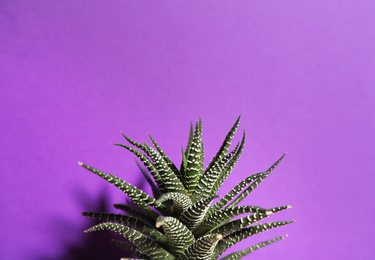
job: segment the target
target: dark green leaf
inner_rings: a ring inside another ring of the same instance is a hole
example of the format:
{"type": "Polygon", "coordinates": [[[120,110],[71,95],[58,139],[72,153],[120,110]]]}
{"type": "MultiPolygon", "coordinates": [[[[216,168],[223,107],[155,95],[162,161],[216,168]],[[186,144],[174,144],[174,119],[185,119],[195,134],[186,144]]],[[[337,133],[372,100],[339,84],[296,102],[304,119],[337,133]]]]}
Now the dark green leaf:
{"type": "Polygon", "coordinates": [[[231,200],[243,189],[249,184],[256,180],[260,177],[266,174],[264,173],[258,173],[250,176],[245,179],[238,184],[230,191],[220,200],[216,203],[209,209],[207,214],[209,215],[220,209],[224,206],[231,200]]]}
{"type": "Polygon", "coordinates": [[[167,241],[165,235],[160,232],[153,227],[149,226],[150,225],[145,224],[145,222],[138,219],[134,218],[133,217],[120,214],[103,213],[83,212],[82,215],[103,220],[116,222],[127,226],[141,232],[142,233],[152,238],[157,242],[162,245],[165,245],[167,241]]]}
{"type": "Polygon", "coordinates": [[[286,153],[280,158],[267,170],[263,176],[261,176],[256,180],[246,189],[230,204],[229,203],[228,207],[232,207],[236,205],[249,195],[266,177],[270,174],[281,161],[284,157],[285,157],[286,153]]]}
{"type": "Polygon", "coordinates": [[[174,173],[179,179],[181,182],[182,184],[184,180],[180,172],[175,165],[163,151],[153,138],[149,134],[150,139],[157,150],[166,163],[167,165],[174,173]]]}
{"type": "Polygon", "coordinates": [[[104,179],[110,183],[114,185],[125,193],[135,203],[152,217],[155,219],[158,217],[158,214],[151,209],[148,205],[154,207],[163,213],[168,214],[168,210],[163,204],[157,203],[155,199],[145,193],[137,188],[126,182],[120,178],[110,174],[109,175],[99,170],[84,164],[80,162],[80,165],[104,179]]]}
{"type": "Polygon", "coordinates": [[[247,255],[253,252],[258,249],[259,249],[268,245],[286,238],[288,236],[286,235],[284,236],[276,237],[276,238],[266,241],[262,242],[243,250],[230,254],[225,257],[224,257],[219,260],[238,260],[247,255]]]}
{"type": "Polygon", "coordinates": [[[187,195],[175,192],[170,192],[172,193],[167,193],[162,195],[157,201],[157,202],[161,203],[167,200],[172,200],[173,202],[173,207],[176,213],[180,214],[192,205],[192,203],[190,199],[187,195]]]}
{"type": "Polygon", "coordinates": [[[238,127],[240,120],[240,116],[230,131],[227,135],[221,147],[208,166],[205,170],[202,177],[196,187],[192,197],[192,201],[194,202],[200,199],[200,198],[204,198],[215,193],[216,192],[211,193],[212,187],[215,183],[221,171],[220,163],[227,153],[232,140],[235,133],[238,127]]]}
{"type": "MultiPolygon", "coordinates": [[[[121,241],[113,239],[110,241],[115,245],[122,249],[135,255],[139,258],[136,259],[149,259],[149,258],[133,245],[129,242],[121,241]]],[[[133,259],[131,258],[121,258],[124,259],[133,259]]]]}
{"type": "Polygon", "coordinates": [[[199,236],[210,231],[211,230],[217,228],[233,218],[240,215],[248,213],[259,213],[268,215],[273,214],[273,211],[269,210],[269,211],[263,208],[255,206],[237,206],[239,207],[229,208],[223,209],[212,214],[205,219],[194,232],[195,235],[199,236]]]}
{"type": "Polygon", "coordinates": [[[185,186],[187,190],[189,195],[191,195],[195,189],[199,180],[202,175],[203,168],[202,167],[202,158],[203,154],[202,145],[202,125],[201,120],[196,125],[193,139],[190,150],[187,156],[187,165],[184,180],[185,178],[185,186]]]}
{"type": "Polygon", "coordinates": [[[223,236],[220,234],[209,234],[211,235],[207,235],[200,238],[187,249],[184,253],[184,254],[179,257],[178,260],[211,260],[212,255],[213,255],[215,247],[219,240],[221,240],[223,236]]]}
{"type": "Polygon", "coordinates": [[[199,225],[204,218],[207,211],[213,199],[219,197],[217,196],[211,196],[211,197],[203,199],[195,203],[182,213],[180,217],[180,221],[184,224],[191,230],[192,230],[199,225]]]}
{"type": "Polygon", "coordinates": [[[110,230],[118,233],[122,235],[126,238],[138,248],[142,253],[147,255],[152,260],[164,259],[167,260],[173,260],[176,258],[163,248],[156,242],[150,238],[149,238],[140,232],[126,226],[119,224],[108,222],[102,223],[94,226],[86,230],[85,232],[90,232],[100,230],[110,230]]]}
{"type": "Polygon", "coordinates": [[[168,248],[170,253],[177,257],[183,253],[189,246],[195,242],[195,238],[189,229],[174,217],[167,217],[159,216],[156,222],[156,228],[162,227],[166,236],[168,243],[168,248]]]}

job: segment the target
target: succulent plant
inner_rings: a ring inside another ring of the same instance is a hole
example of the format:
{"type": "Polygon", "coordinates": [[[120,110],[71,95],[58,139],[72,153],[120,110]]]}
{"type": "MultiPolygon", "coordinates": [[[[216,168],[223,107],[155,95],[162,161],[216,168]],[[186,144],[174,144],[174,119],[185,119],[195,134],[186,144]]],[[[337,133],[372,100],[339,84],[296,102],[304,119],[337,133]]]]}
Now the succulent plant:
{"type": "MultiPolygon", "coordinates": [[[[204,151],[202,136],[202,123],[200,119],[195,125],[191,124],[190,134],[186,150],[182,149],[182,163],[178,169],[150,135],[154,148],[145,143],[139,143],[123,135],[130,145],[120,144],[114,144],[128,150],[136,156],[143,164],[147,171],[139,164],[140,169],[152,189],[153,197],[122,179],[110,173],[106,173],[82,163],[80,165],[114,185],[126,194],[135,205],[130,206],[126,204],[114,204],[115,208],[122,210],[124,214],[84,212],[84,216],[100,219],[105,221],[84,231],[110,230],[118,233],[125,237],[124,241],[115,240],[111,241],[141,259],[162,260],[187,260],[191,259],[204,260],[211,260],[218,259],[228,248],[249,237],[270,229],[287,225],[294,221],[281,221],[257,224],[257,222],[292,206],[280,206],[272,208],[264,208],[257,206],[237,206],[247,196],[269,175],[285,156],[285,154],[279,159],[266,171],[251,175],[240,182],[222,198],[218,199],[217,192],[234,168],[243,150],[245,142],[245,131],[241,141],[229,152],[230,145],[240,121],[240,116],[225,138],[219,150],[205,169],[203,165],[204,151]],[[236,218],[244,213],[244,217],[236,218]]],[[[281,236],[259,243],[248,248],[220,258],[224,260],[237,260],[258,249],[285,238],[287,236],[281,236]]]]}

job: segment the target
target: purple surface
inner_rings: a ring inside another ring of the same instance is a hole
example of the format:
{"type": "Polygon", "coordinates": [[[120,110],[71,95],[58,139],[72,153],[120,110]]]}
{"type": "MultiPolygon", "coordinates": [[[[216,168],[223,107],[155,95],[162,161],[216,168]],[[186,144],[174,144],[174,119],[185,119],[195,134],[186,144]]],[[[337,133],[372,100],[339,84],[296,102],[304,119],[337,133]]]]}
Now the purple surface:
{"type": "Polygon", "coordinates": [[[180,163],[180,146],[186,145],[190,122],[202,117],[207,162],[211,159],[238,115],[243,114],[238,139],[245,128],[247,132],[247,143],[244,153],[224,189],[228,189],[250,174],[266,169],[287,150],[287,157],[269,178],[245,202],[266,207],[293,204],[293,210],[273,216],[269,220],[297,220],[294,224],[249,239],[232,249],[239,249],[274,236],[289,234],[289,238],[256,252],[248,259],[370,259],[374,254],[373,240],[374,190],[374,167],[375,1],[367,1],[82,1],[32,1],[2,0],[0,4],[0,117],[1,121],[0,154],[0,192],[1,196],[0,259],[119,259],[121,255],[108,244],[110,234],[83,234],[83,230],[93,223],[79,215],[83,211],[105,209],[105,205],[124,201],[124,197],[120,191],[76,165],[78,160],[119,176],[142,188],[144,184],[131,154],[108,143],[123,142],[121,131],[138,141],[145,141],[149,132],[176,163],[180,163]]]}

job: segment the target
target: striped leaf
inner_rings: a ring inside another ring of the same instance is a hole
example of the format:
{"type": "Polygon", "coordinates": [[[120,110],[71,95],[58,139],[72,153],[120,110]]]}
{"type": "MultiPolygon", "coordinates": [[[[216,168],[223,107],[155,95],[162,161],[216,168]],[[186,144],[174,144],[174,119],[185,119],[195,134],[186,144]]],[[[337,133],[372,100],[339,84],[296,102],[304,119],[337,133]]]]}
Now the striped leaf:
{"type": "Polygon", "coordinates": [[[144,149],[144,145],[141,143],[139,143],[131,139],[124,134],[122,132],[122,135],[128,142],[134,146],[143,150],[144,149]]]}
{"type": "Polygon", "coordinates": [[[168,212],[167,208],[161,204],[156,202],[156,200],[137,188],[128,183],[121,179],[111,174],[108,175],[101,171],[89,166],[82,163],[78,163],[83,167],[94,173],[105,180],[114,185],[126,194],[132,201],[149,214],[149,215],[155,219],[158,217],[158,214],[149,207],[148,205],[152,206],[163,213],[167,214],[168,212]]]}
{"type": "Polygon", "coordinates": [[[190,260],[194,259],[199,260],[211,260],[211,258],[214,252],[216,244],[224,237],[220,234],[209,234],[211,235],[206,235],[196,240],[196,242],[189,247],[184,253],[184,254],[179,257],[178,260],[190,260]]]}
{"type": "Polygon", "coordinates": [[[148,258],[141,258],[143,259],[137,258],[120,258],[120,260],[148,260],[148,258]]]}
{"type": "Polygon", "coordinates": [[[259,207],[255,206],[237,206],[239,207],[229,208],[223,209],[214,213],[205,219],[199,226],[194,233],[195,235],[199,236],[210,231],[211,230],[216,228],[224,224],[228,221],[237,216],[248,213],[259,213],[267,215],[270,215],[274,213],[273,211],[264,209],[264,208],[259,207]]]}
{"type": "MultiPolygon", "coordinates": [[[[295,221],[284,221],[272,222],[249,227],[246,226],[253,224],[254,222],[250,215],[248,216],[228,223],[214,230],[215,233],[219,232],[225,235],[231,234],[236,231],[243,229],[248,229],[248,232],[252,232],[251,236],[252,235],[260,233],[266,230],[281,226],[283,226],[291,223],[295,221]]],[[[265,217],[264,214],[256,214],[258,213],[251,215],[263,215],[263,219],[265,217]]]]}
{"type": "Polygon", "coordinates": [[[212,185],[216,182],[216,176],[218,176],[220,172],[220,163],[227,153],[232,140],[237,129],[240,121],[241,115],[237,120],[234,125],[230,131],[227,135],[222,145],[217,153],[211,161],[208,166],[205,170],[202,177],[197,186],[192,197],[192,201],[195,202],[201,198],[205,198],[211,194],[212,185]]]}
{"type": "Polygon", "coordinates": [[[187,195],[175,192],[170,192],[172,193],[167,193],[162,195],[157,201],[157,202],[161,203],[168,200],[172,200],[173,201],[173,205],[174,211],[180,214],[187,209],[192,205],[192,203],[190,199],[187,195]]]}
{"type": "Polygon", "coordinates": [[[114,145],[122,147],[128,150],[138,157],[142,162],[146,168],[147,168],[154,179],[160,191],[160,193],[166,193],[167,191],[163,181],[159,173],[156,168],[147,156],[145,155],[141,152],[129,146],[122,144],[112,144],[114,145]]]}
{"type": "Polygon", "coordinates": [[[223,169],[226,164],[232,159],[237,152],[238,149],[240,145],[240,143],[237,143],[237,144],[233,150],[224,157],[222,159],[219,164],[221,169],[223,169]]]}
{"type": "MultiPolygon", "coordinates": [[[[232,221],[225,224],[221,226],[218,226],[210,230],[209,233],[218,233],[229,234],[236,231],[253,224],[263,219],[268,217],[273,214],[284,210],[292,207],[290,206],[278,206],[280,207],[276,207],[269,209],[267,209],[265,213],[255,213],[251,215],[238,219],[232,221]]],[[[230,209],[226,209],[224,210],[228,210],[230,209]]]]}
{"type": "Polygon", "coordinates": [[[285,236],[281,236],[271,239],[267,241],[262,242],[243,250],[230,254],[220,259],[221,260],[238,260],[260,248],[264,247],[273,243],[281,240],[286,238],[287,236],[286,234],[285,236]]]}
{"type": "Polygon", "coordinates": [[[279,212],[293,207],[290,205],[286,205],[284,206],[280,206],[269,209],[267,209],[267,211],[271,211],[274,215],[274,213],[278,213],[279,212]]]}
{"type": "Polygon", "coordinates": [[[154,146],[157,150],[168,166],[174,173],[179,179],[183,184],[183,179],[181,174],[180,172],[175,165],[163,151],[153,138],[152,138],[150,134],[149,137],[154,146]]]}
{"type": "Polygon", "coordinates": [[[141,258],[143,259],[137,258],[120,258],[120,260],[148,260],[148,258],[141,258]]]}
{"type": "Polygon", "coordinates": [[[190,152],[191,147],[193,142],[194,134],[194,130],[193,123],[191,123],[190,126],[190,131],[189,138],[187,146],[185,153],[185,155],[187,158],[190,152]]]}
{"type": "Polygon", "coordinates": [[[137,160],[136,163],[146,180],[149,184],[152,190],[154,198],[159,197],[161,196],[160,191],[156,185],[155,184],[150,177],[148,172],[145,171],[139,163],[137,160]]]}
{"type": "Polygon", "coordinates": [[[216,259],[225,251],[230,247],[247,238],[254,235],[265,231],[274,228],[283,226],[291,223],[294,221],[285,221],[283,222],[275,222],[267,223],[256,226],[251,226],[237,231],[232,233],[231,234],[224,237],[218,244],[215,251],[214,258],[215,259],[216,259]]]}
{"type": "MultiPolygon", "coordinates": [[[[130,143],[135,146],[139,148],[152,159],[153,162],[164,184],[167,182],[172,181],[172,183],[175,183],[176,188],[182,189],[185,194],[181,179],[182,179],[181,174],[173,163],[165,154],[159,146],[149,134],[149,136],[157,151],[156,151],[147,144],[143,144],[136,142],[123,134],[124,138],[130,143]],[[173,180],[177,175],[181,183],[181,184],[177,181],[173,180]]],[[[169,190],[170,192],[174,191],[174,187],[170,185],[169,190]]],[[[115,144],[123,147],[129,149],[129,147],[124,145],[115,144]]],[[[135,155],[139,157],[138,154],[135,155]]],[[[137,150],[133,151],[133,153],[137,150]]]]}
{"type": "Polygon", "coordinates": [[[168,243],[168,248],[170,253],[177,257],[183,253],[189,246],[195,242],[195,238],[189,229],[184,225],[180,221],[173,217],[167,217],[159,216],[156,222],[156,228],[162,227],[166,236],[168,243]]]}
{"type": "Polygon", "coordinates": [[[187,165],[187,161],[183,147],[181,147],[182,149],[182,155],[181,170],[180,169],[182,181],[185,187],[186,187],[185,182],[185,174],[187,165]]]}
{"type": "Polygon", "coordinates": [[[208,215],[209,215],[225,206],[229,201],[233,199],[236,195],[248,185],[262,176],[266,174],[262,172],[263,173],[260,173],[254,174],[246,178],[238,184],[230,191],[220,200],[211,207],[210,208],[208,211],[208,215]]]}
{"type": "Polygon", "coordinates": [[[178,192],[183,194],[187,194],[187,192],[183,184],[173,171],[168,165],[167,163],[159,153],[149,146],[150,145],[145,144],[146,150],[158,172],[162,180],[167,191],[168,192],[178,192]]]}
{"type": "Polygon", "coordinates": [[[243,150],[245,142],[246,134],[245,136],[245,131],[244,131],[242,140],[240,144],[239,148],[236,152],[231,160],[225,166],[220,173],[215,179],[217,181],[215,181],[212,189],[211,190],[211,194],[216,194],[218,190],[219,189],[230,174],[238,161],[243,150]]]}
{"type": "MultiPolygon", "coordinates": [[[[125,250],[125,251],[129,252],[134,255],[136,255],[138,260],[141,259],[150,259],[147,257],[148,256],[144,254],[137,248],[129,242],[121,241],[113,239],[111,241],[112,245],[113,244],[120,248],[125,250]]],[[[133,259],[131,258],[121,258],[124,259],[133,259]]]]}
{"type": "Polygon", "coordinates": [[[190,131],[189,138],[186,150],[184,151],[183,146],[182,149],[182,159],[183,159],[181,164],[180,171],[182,175],[183,180],[184,180],[183,182],[186,188],[185,179],[187,163],[187,159],[189,152],[190,154],[190,149],[192,144],[194,135],[194,130],[192,122],[190,125],[190,131]]]}
{"type": "Polygon", "coordinates": [[[139,208],[135,205],[131,205],[131,206],[124,204],[114,204],[113,206],[117,209],[121,210],[127,213],[131,216],[138,219],[143,221],[151,226],[153,226],[155,222],[155,219],[152,218],[144,212],[142,212],[140,208],[139,208]]]}
{"type": "Polygon", "coordinates": [[[182,213],[180,217],[180,221],[185,225],[191,230],[192,230],[198,226],[204,218],[207,211],[213,199],[219,197],[217,196],[211,196],[211,197],[203,199],[195,203],[182,213]]]}
{"type": "Polygon", "coordinates": [[[191,195],[195,189],[199,180],[202,175],[203,168],[202,167],[202,159],[203,155],[202,146],[202,123],[200,119],[198,124],[197,122],[195,129],[193,139],[191,144],[191,148],[186,156],[187,162],[186,170],[184,180],[185,178],[185,186],[187,190],[189,195],[191,195]]]}
{"type": "Polygon", "coordinates": [[[249,195],[255,188],[259,186],[259,185],[275,168],[281,161],[285,156],[286,154],[285,152],[284,155],[279,158],[265,173],[263,176],[261,176],[256,180],[246,189],[230,204],[229,203],[228,207],[232,207],[236,205],[249,195]]]}
{"type": "Polygon", "coordinates": [[[82,215],[85,216],[98,219],[115,222],[125,225],[138,231],[152,238],[157,242],[162,245],[165,245],[167,241],[166,236],[162,233],[157,230],[153,227],[146,224],[142,221],[132,217],[120,214],[103,213],[83,212],[82,215]]]}
{"type": "Polygon", "coordinates": [[[227,153],[232,140],[238,128],[240,122],[241,116],[241,114],[236,121],[234,125],[226,136],[222,145],[217,153],[211,161],[208,166],[205,170],[205,174],[210,171],[214,164],[220,161],[227,153]]]}
{"type": "Polygon", "coordinates": [[[86,230],[85,232],[89,232],[101,230],[108,230],[116,232],[122,235],[126,238],[132,243],[144,254],[148,256],[152,260],[165,259],[172,260],[176,258],[163,248],[156,242],[150,238],[149,238],[140,232],[126,226],[120,224],[108,222],[104,222],[94,226],[86,230]]]}
{"type": "MultiPolygon", "coordinates": [[[[124,138],[128,141],[133,145],[139,148],[146,154],[150,157],[153,163],[148,160],[149,163],[146,166],[150,163],[155,167],[159,175],[159,181],[157,181],[158,178],[154,179],[156,180],[159,187],[162,186],[164,187],[162,194],[167,191],[172,192],[177,192],[186,193],[184,186],[181,181],[182,176],[176,167],[171,161],[165,154],[154,140],[149,134],[149,136],[152,142],[158,151],[154,150],[153,148],[146,144],[142,144],[134,141],[128,137],[123,134],[124,138]],[[163,185],[160,184],[163,183],[163,185]]],[[[149,158],[146,157],[140,152],[134,149],[130,149],[131,147],[125,145],[119,144],[114,144],[120,146],[121,146],[129,150],[137,155],[142,161],[149,158]]],[[[153,176],[152,171],[154,169],[149,170],[153,176]]]]}

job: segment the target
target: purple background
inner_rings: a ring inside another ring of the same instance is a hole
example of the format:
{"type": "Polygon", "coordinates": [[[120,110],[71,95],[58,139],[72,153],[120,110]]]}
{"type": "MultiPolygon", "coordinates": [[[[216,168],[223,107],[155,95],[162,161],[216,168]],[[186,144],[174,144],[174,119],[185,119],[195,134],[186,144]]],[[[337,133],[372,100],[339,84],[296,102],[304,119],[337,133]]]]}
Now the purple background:
{"type": "Polygon", "coordinates": [[[268,207],[292,204],[294,209],[269,217],[271,221],[296,219],[294,224],[250,238],[233,249],[237,250],[271,237],[288,234],[288,239],[258,251],[247,258],[254,259],[371,259],[375,253],[373,244],[374,186],[374,167],[375,1],[177,1],[130,1],[126,0],[98,1],[36,1],[2,0],[0,4],[0,117],[1,121],[0,154],[0,192],[1,196],[0,259],[118,259],[123,255],[107,242],[113,233],[84,234],[83,230],[93,223],[79,214],[83,211],[105,209],[105,205],[122,202],[125,198],[120,191],[77,165],[78,160],[120,176],[141,188],[144,184],[131,153],[108,143],[124,142],[121,131],[139,142],[146,141],[150,132],[175,163],[180,165],[180,145],[186,145],[190,122],[202,117],[207,162],[211,159],[238,115],[242,113],[242,120],[236,140],[240,140],[242,129],[247,130],[247,144],[239,162],[221,194],[252,173],[265,170],[287,150],[289,154],[275,171],[244,203],[268,207]]]}

